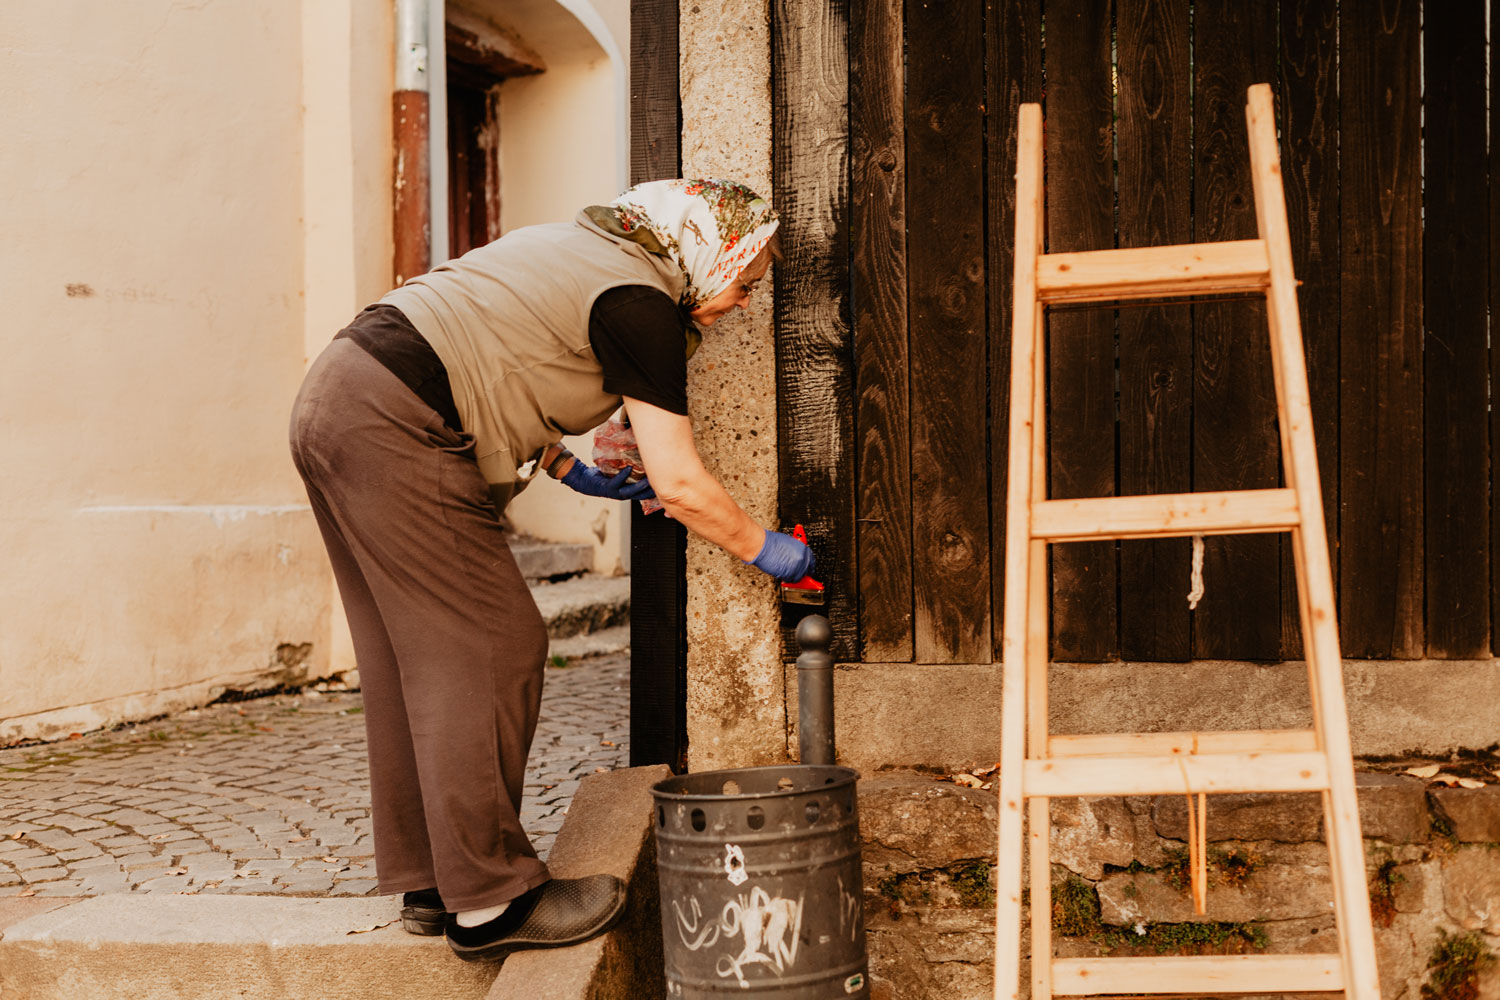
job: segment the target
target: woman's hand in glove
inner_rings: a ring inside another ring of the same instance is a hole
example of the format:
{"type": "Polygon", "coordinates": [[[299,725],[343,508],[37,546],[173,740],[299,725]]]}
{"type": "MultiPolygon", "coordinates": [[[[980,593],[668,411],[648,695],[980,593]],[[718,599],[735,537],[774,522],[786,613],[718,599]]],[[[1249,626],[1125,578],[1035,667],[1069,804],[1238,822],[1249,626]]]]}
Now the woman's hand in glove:
{"type": "Polygon", "coordinates": [[[790,535],[766,530],[764,543],[759,553],[749,564],[759,569],[780,581],[795,582],[810,574],[815,566],[815,556],[810,548],[790,535]]]}
{"type": "Polygon", "coordinates": [[[655,494],[646,477],[632,484],[627,481],[633,470],[624,468],[611,478],[597,468],[590,466],[575,458],[570,469],[561,479],[563,483],[581,494],[617,500],[633,500],[654,498],[655,494]]]}

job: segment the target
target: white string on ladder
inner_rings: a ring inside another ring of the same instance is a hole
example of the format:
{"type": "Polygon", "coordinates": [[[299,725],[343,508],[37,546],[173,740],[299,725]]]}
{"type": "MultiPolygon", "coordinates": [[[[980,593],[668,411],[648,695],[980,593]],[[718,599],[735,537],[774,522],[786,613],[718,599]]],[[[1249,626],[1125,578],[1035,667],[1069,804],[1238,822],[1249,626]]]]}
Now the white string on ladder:
{"type": "Polygon", "coordinates": [[[1191,577],[1191,588],[1187,598],[1190,610],[1194,610],[1204,595],[1203,565],[1204,549],[1204,539],[1202,535],[1194,535],[1192,539],[1193,543],[1191,577]]]}

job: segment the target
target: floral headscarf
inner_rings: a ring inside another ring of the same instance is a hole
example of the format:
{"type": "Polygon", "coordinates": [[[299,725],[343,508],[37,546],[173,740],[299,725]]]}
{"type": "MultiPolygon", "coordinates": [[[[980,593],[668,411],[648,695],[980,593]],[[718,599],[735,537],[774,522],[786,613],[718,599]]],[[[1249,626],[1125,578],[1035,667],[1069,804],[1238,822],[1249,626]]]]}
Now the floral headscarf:
{"type": "Polygon", "coordinates": [[[721,293],[766,245],[779,224],[777,214],[768,203],[742,184],[723,179],[677,179],[648,182],[633,187],[608,204],[585,210],[595,224],[673,259],[686,278],[682,305],[692,309],[721,293]]]}

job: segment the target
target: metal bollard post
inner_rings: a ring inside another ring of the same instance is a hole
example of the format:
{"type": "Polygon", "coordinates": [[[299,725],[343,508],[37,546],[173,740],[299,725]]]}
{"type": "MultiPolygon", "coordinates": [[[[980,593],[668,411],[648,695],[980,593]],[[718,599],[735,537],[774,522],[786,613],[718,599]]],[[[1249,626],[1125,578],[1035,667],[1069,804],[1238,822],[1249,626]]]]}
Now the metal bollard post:
{"type": "Polygon", "coordinates": [[[801,763],[805,765],[832,765],[835,761],[833,698],[833,659],[828,650],[832,638],[831,625],[825,617],[811,614],[798,624],[796,633],[800,654],[796,662],[799,694],[799,740],[801,763]]]}

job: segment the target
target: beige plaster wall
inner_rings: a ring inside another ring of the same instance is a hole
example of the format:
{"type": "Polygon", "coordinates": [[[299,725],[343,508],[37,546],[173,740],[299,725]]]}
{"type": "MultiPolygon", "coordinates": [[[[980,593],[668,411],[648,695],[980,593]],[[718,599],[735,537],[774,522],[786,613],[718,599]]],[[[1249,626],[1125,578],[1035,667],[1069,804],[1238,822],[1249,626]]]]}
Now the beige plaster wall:
{"type": "MultiPolygon", "coordinates": [[[[578,6],[586,17],[595,8],[574,2],[566,5],[550,0],[512,0],[484,5],[468,0],[465,5],[514,30],[547,64],[545,73],[506,81],[500,86],[501,222],[503,231],[536,224],[571,220],[581,208],[613,199],[624,187],[625,167],[620,154],[627,125],[621,115],[621,70],[590,30],[567,6],[578,6]]],[[[628,568],[628,518],[623,504],[582,496],[543,476],[534,481],[507,509],[517,530],[550,540],[590,544],[595,548],[595,571],[614,574],[628,568]]],[[[622,6],[628,23],[628,0],[597,3],[601,31],[617,24],[622,6]]],[[[571,450],[587,459],[591,453],[592,435],[566,439],[571,450]]],[[[628,41],[606,36],[620,52],[628,53],[628,41]]]]}
{"type": "MultiPolygon", "coordinates": [[[[779,645],[779,606],[771,580],[717,547],[692,537],[688,546],[688,707],[689,764],[692,770],[754,765],[786,759],[786,706],[779,645]]],[[[770,14],[768,0],[683,0],[680,9],[680,82],[683,126],[682,159],[684,176],[734,178],[769,198],[771,194],[770,14]]],[[[712,326],[689,366],[689,399],[695,434],[707,465],[748,513],[764,526],[777,525],[777,450],[773,327],[770,296],[712,326]]]]}
{"type": "Polygon", "coordinates": [[[388,117],[389,12],[357,13],[354,4],[296,3],[180,5],[161,0],[125,4],[87,0],[69,4],[9,4],[0,13],[3,155],[0,159],[0,299],[6,311],[0,330],[0,552],[0,740],[57,734],[205,700],[224,686],[327,671],[331,575],[286,446],[287,413],[310,352],[338,328],[313,333],[381,289],[371,262],[389,257],[388,204],[381,168],[351,167],[357,158],[389,161],[378,117],[388,117]],[[322,113],[335,127],[319,149],[304,149],[304,31],[341,49],[336,66],[314,59],[315,70],[345,81],[322,113]],[[304,169],[328,171],[309,183],[304,169]]]}

